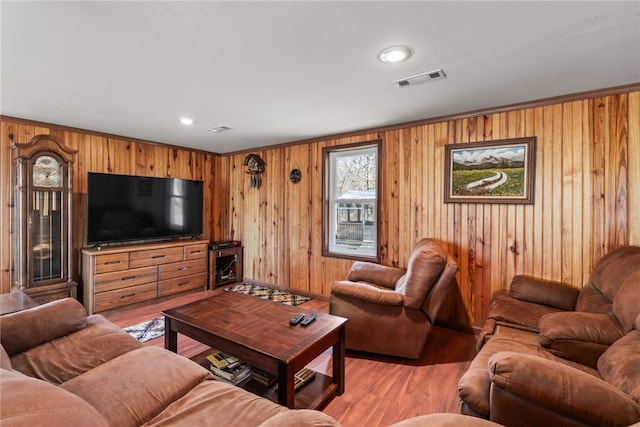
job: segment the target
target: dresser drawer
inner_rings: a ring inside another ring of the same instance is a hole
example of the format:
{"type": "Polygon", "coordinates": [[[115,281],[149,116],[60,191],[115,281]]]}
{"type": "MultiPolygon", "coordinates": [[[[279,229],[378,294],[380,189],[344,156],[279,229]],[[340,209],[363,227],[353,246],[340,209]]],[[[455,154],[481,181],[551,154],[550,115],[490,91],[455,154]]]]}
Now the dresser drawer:
{"type": "Polygon", "coordinates": [[[157,282],[152,283],[128,287],[98,294],[95,295],[95,306],[94,311],[98,312],[126,305],[157,298],[157,282]]]}
{"type": "Polygon", "coordinates": [[[94,292],[98,293],[152,282],[156,282],[158,277],[157,270],[158,267],[149,267],[126,270],[108,273],[99,274],[95,276],[95,285],[94,292]]]}
{"type": "Polygon", "coordinates": [[[117,253],[115,254],[111,254],[99,255],[95,257],[95,273],[98,274],[108,272],[118,271],[127,269],[129,266],[129,253],[117,253]]]}
{"type": "Polygon", "coordinates": [[[159,275],[158,280],[164,280],[172,278],[187,276],[195,274],[204,273],[206,274],[207,270],[207,263],[203,260],[190,260],[192,261],[176,262],[178,263],[167,264],[159,266],[159,275]]]}
{"type": "Polygon", "coordinates": [[[208,247],[207,243],[201,243],[203,244],[189,245],[184,247],[184,260],[202,259],[206,259],[208,252],[208,247]]]}
{"type": "Polygon", "coordinates": [[[184,247],[174,247],[172,248],[166,248],[142,251],[136,251],[130,252],[130,267],[133,268],[149,266],[183,261],[184,257],[184,247]]]}
{"type": "Polygon", "coordinates": [[[203,273],[184,277],[179,277],[171,279],[160,281],[158,288],[158,296],[160,297],[190,290],[197,289],[204,289],[206,285],[207,274],[203,273]]]}

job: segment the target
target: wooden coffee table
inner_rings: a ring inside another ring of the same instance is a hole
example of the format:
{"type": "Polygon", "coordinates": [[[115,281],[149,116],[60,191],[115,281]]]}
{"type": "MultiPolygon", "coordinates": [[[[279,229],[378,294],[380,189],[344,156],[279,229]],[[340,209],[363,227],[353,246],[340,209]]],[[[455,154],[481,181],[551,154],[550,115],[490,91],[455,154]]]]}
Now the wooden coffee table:
{"type": "MultiPolygon", "coordinates": [[[[206,345],[234,356],[261,370],[277,375],[277,403],[292,408],[319,408],[336,395],[344,393],[345,375],[345,324],[348,319],[323,313],[316,313],[319,317],[306,327],[299,325],[291,326],[288,321],[298,313],[310,314],[301,307],[293,307],[230,291],[164,311],[165,320],[165,348],[177,352],[177,333],[185,335],[206,345]],[[294,375],[330,347],[333,347],[332,368],[332,378],[316,372],[316,378],[309,384],[294,393],[294,375]]],[[[273,390],[264,394],[275,400],[273,390]]]]}

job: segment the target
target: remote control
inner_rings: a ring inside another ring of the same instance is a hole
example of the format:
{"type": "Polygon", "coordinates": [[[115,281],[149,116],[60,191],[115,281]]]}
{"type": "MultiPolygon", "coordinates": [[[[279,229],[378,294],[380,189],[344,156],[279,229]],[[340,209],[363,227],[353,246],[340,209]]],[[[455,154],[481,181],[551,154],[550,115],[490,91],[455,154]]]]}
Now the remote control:
{"type": "Polygon", "coordinates": [[[289,325],[295,325],[299,323],[304,317],[304,314],[301,313],[290,319],[289,323],[291,324],[289,325]]]}
{"type": "Polygon", "coordinates": [[[306,317],[301,323],[302,326],[306,326],[316,319],[317,315],[315,314],[311,314],[311,315],[306,317]]]}

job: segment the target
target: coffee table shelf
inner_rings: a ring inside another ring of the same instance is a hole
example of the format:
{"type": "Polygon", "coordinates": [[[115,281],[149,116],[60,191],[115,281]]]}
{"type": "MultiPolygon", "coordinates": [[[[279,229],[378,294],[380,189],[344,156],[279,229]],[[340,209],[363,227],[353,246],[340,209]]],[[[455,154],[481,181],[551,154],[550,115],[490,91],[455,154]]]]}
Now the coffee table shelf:
{"type": "MultiPolygon", "coordinates": [[[[337,384],[333,383],[332,377],[317,372],[314,378],[295,392],[295,409],[322,409],[331,399],[337,392],[337,384]]],[[[266,386],[250,379],[239,384],[240,387],[255,394],[266,398],[278,404],[278,388],[277,384],[266,386]]],[[[205,357],[216,350],[210,349],[190,358],[194,361],[209,370],[210,363],[205,357]]]]}
{"type": "MultiPolygon", "coordinates": [[[[317,313],[317,319],[307,327],[289,325],[289,320],[301,311],[297,308],[234,292],[223,292],[214,296],[163,311],[165,318],[165,348],[177,352],[177,334],[183,334],[208,346],[232,355],[263,371],[276,375],[277,386],[257,392],[288,408],[303,408],[316,409],[327,403],[331,398],[344,392],[345,374],[345,324],[347,319],[325,313],[317,313]],[[332,350],[332,377],[317,373],[313,380],[294,393],[294,375],[331,347],[332,350]]],[[[205,353],[201,358],[207,359],[205,353]]]]}

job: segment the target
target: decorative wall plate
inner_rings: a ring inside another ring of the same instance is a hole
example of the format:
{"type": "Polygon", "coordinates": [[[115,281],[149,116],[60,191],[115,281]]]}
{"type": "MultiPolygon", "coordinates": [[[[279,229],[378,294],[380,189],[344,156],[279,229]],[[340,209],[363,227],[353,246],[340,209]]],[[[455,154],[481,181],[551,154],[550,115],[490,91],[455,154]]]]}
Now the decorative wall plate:
{"type": "Polygon", "coordinates": [[[290,181],[294,184],[296,184],[300,182],[302,178],[302,174],[300,170],[301,169],[295,168],[291,170],[289,177],[290,181]]]}

